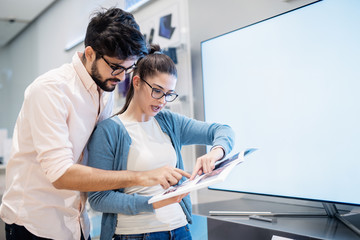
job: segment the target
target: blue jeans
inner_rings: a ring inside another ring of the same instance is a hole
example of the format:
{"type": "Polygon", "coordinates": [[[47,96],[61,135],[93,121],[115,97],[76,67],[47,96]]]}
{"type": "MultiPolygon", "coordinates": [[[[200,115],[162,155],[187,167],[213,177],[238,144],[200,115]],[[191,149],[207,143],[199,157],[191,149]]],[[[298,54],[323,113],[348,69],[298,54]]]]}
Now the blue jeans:
{"type": "MultiPolygon", "coordinates": [[[[13,224],[5,224],[6,240],[46,240],[50,240],[52,239],[38,237],[33,234],[26,229],[25,227],[19,225],[13,224]]],[[[84,240],[84,237],[82,233],[81,236],[81,240],[84,240]]],[[[90,236],[88,240],[91,240],[90,236]]]]}
{"type": "Polygon", "coordinates": [[[148,233],[139,234],[121,235],[115,235],[114,240],[141,240],[139,239],[146,240],[155,240],[164,239],[171,240],[190,240],[192,239],[188,225],[169,231],[154,232],[148,233]]]}

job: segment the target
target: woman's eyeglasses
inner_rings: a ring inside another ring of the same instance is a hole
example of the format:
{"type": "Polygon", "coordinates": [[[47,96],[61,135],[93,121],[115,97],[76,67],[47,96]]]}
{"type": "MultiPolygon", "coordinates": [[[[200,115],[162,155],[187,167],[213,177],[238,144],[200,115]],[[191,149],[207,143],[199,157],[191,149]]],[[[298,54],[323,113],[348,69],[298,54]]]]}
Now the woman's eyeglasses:
{"type": "Polygon", "coordinates": [[[153,87],[146,81],[144,79],[140,79],[143,81],[152,89],[151,96],[155,99],[161,99],[164,95],[165,97],[165,101],[167,102],[171,102],[175,100],[178,96],[179,95],[175,92],[166,93],[160,89],[153,87]]]}

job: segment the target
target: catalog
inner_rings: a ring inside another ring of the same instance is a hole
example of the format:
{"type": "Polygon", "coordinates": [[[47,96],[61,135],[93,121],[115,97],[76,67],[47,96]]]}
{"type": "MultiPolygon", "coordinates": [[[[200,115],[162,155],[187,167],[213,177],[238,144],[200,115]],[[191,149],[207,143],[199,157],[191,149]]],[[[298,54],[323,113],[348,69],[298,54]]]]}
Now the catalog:
{"type": "Polygon", "coordinates": [[[225,179],[234,167],[244,161],[244,157],[250,153],[258,149],[255,148],[250,148],[236,154],[231,157],[221,161],[217,162],[213,171],[209,173],[198,175],[195,179],[191,180],[187,180],[181,184],[176,186],[171,187],[160,194],[153,196],[148,202],[149,204],[179,195],[187,193],[191,191],[206,187],[224,181],[225,179]]]}

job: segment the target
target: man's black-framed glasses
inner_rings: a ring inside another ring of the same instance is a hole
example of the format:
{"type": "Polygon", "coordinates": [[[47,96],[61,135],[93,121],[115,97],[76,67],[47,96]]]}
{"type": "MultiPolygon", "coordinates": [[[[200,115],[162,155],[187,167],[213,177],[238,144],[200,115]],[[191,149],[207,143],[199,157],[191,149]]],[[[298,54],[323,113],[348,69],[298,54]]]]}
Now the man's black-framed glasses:
{"type": "Polygon", "coordinates": [[[178,96],[179,95],[175,92],[166,93],[160,89],[153,87],[146,81],[144,79],[140,79],[143,81],[152,89],[151,96],[155,99],[161,99],[164,95],[165,97],[165,101],[167,102],[171,102],[175,100],[178,96]]]}
{"type": "Polygon", "coordinates": [[[131,66],[128,68],[123,67],[123,66],[111,63],[109,63],[102,55],[101,57],[106,63],[113,71],[112,71],[111,75],[114,76],[118,75],[125,71],[125,74],[128,74],[133,72],[136,66],[135,63],[131,66]]]}

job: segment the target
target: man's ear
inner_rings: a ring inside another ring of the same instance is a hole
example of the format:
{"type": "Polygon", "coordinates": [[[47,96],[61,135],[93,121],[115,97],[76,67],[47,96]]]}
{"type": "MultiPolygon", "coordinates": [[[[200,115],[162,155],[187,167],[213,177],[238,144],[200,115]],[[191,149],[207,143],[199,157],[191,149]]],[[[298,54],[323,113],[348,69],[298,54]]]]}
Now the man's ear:
{"type": "Polygon", "coordinates": [[[87,46],[84,51],[85,57],[87,62],[91,63],[96,60],[96,53],[92,47],[91,46],[87,46]]]}

